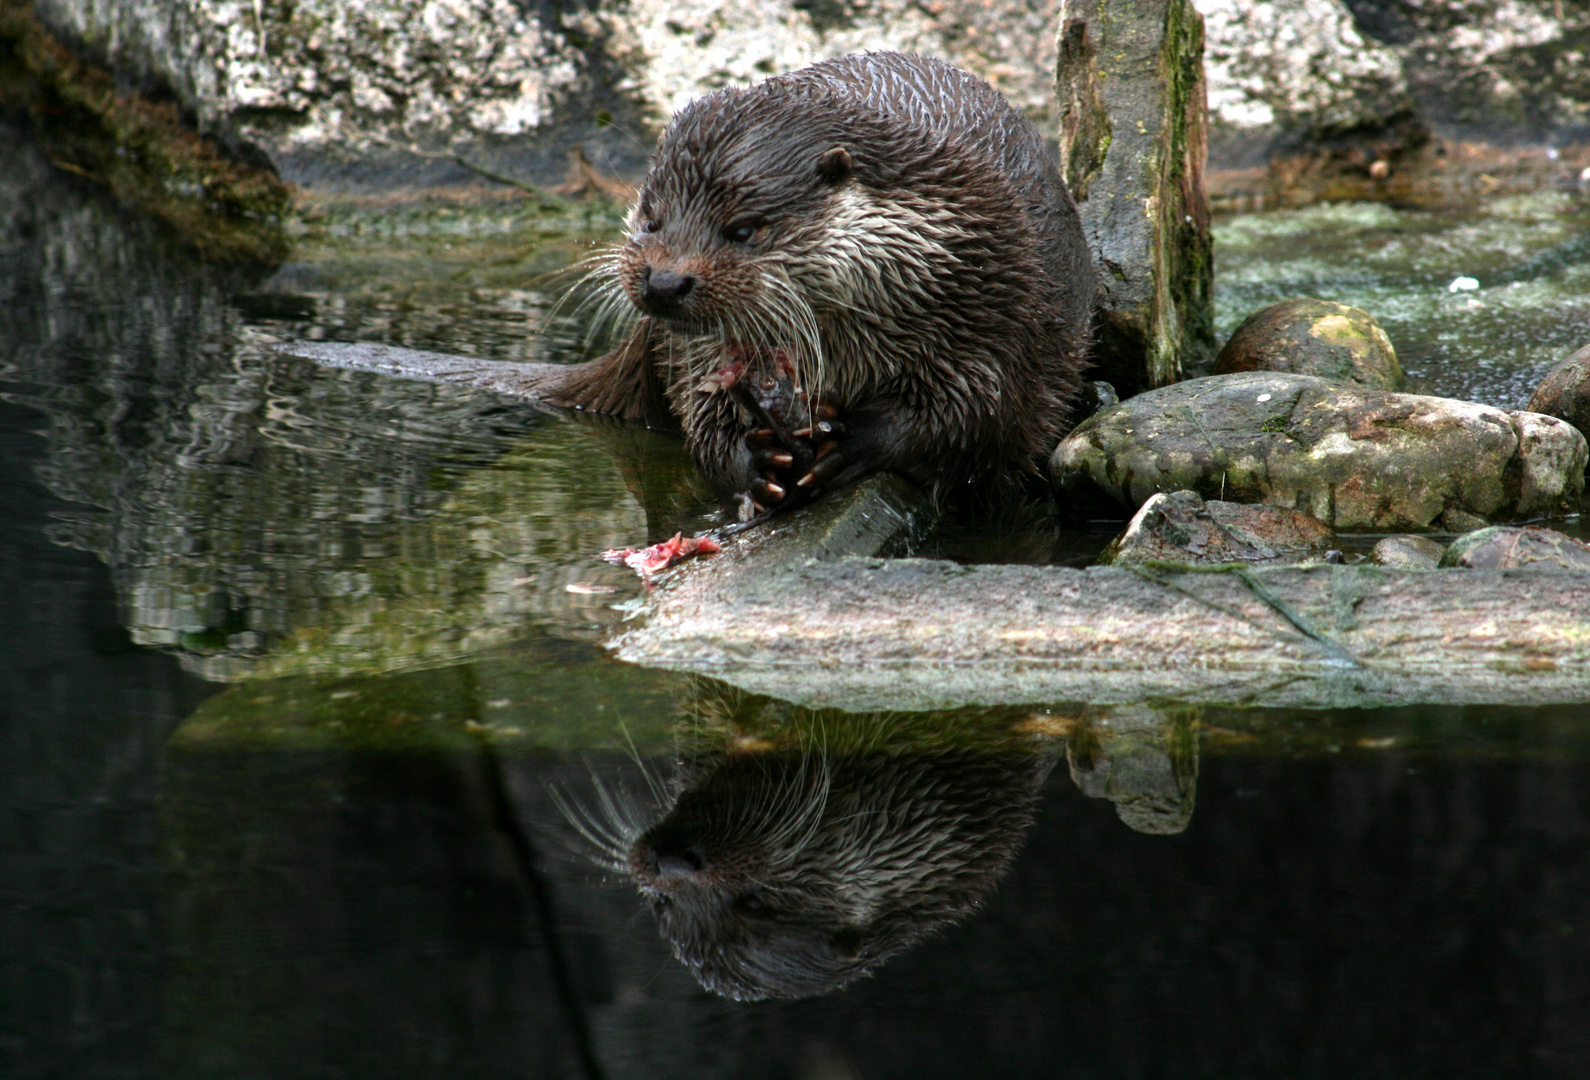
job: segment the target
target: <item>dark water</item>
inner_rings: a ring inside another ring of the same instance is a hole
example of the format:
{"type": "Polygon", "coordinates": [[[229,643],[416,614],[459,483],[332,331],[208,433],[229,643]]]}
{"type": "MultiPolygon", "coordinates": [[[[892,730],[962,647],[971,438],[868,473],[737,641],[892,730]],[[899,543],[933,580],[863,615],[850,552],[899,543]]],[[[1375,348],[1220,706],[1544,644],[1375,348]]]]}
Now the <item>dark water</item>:
{"type": "MultiPolygon", "coordinates": [[[[1590,721],[1585,708],[1365,710],[1351,713],[1030,711],[1049,725],[1021,746],[1038,788],[1022,851],[978,910],[838,993],[799,1002],[740,1003],[709,995],[671,955],[634,888],[596,869],[553,795],[590,807],[613,791],[653,816],[638,759],[659,773],[760,736],[819,745],[844,723],[903,731],[920,719],[818,717],[608,660],[597,645],[639,590],[591,553],[702,522],[711,510],[675,443],[642,432],[553,422],[508,401],[318,368],[271,354],[270,339],[299,334],[527,358],[553,294],[543,275],[581,255],[580,239],[428,222],[305,241],[292,265],[267,271],[208,266],[180,242],[50,165],[13,123],[0,164],[0,1076],[18,1077],[1573,1077],[1590,1074],[1590,721]]],[[[1547,196],[1474,218],[1337,207],[1223,225],[1224,327],[1268,296],[1312,292],[1367,305],[1385,320],[1418,387],[1516,407],[1528,381],[1588,337],[1582,204],[1547,196]],[[1444,292],[1458,273],[1481,280],[1477,294],[1444,292]]],[[[1008,741],[1032,716],[949,717],[924,723],[1008,741]]],[[[1077,539],[1011,529],[1008,558],[1038,559],[1077,539]]],[[[939,542],[987,551],[1000,537],[939,542]]]]}

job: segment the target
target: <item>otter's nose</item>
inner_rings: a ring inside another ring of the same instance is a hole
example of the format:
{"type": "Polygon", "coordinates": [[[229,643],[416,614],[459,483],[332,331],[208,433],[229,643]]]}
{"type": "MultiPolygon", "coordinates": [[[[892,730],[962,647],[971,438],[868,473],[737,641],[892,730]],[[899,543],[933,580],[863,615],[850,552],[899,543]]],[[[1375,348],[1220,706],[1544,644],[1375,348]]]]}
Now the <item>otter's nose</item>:
{"type": "Polygon", "coordinates": [[[642,296],[647,307],[658,313],[667,313],[677,309],[693,289],[697,279],[694,275],[677,273],[672,271],[648,271],[642,290],[642,296]]]}
{"type": "Polygon", "coordinates": [[[655,850],[654,857],[658,874],[664,876],[687,876],[699,872],[703,867],[703,861],[698,853],[690,848],[673,850],[655,850]]]}

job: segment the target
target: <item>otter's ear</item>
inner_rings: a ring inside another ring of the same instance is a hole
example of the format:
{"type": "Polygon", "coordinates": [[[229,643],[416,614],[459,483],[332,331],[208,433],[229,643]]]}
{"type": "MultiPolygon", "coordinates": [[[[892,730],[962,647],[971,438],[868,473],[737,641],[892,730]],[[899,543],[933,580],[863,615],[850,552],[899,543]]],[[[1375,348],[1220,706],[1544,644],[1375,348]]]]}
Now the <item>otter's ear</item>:
{"type": "Polygon", "coordinates": [[[860,927],[846,926],[835,932],[830,939],[830,944],[837,959],[848,962],[859,959],[863,950],[863,932],[860,927]]]}
{"type": "Polygon", "coordinates": [[[851,157],[845,148],[836,146],[824,152],[817,161],[816,172],[820,181],[833,186],[841,184],[851,176],[853,168],[851,157]]]}

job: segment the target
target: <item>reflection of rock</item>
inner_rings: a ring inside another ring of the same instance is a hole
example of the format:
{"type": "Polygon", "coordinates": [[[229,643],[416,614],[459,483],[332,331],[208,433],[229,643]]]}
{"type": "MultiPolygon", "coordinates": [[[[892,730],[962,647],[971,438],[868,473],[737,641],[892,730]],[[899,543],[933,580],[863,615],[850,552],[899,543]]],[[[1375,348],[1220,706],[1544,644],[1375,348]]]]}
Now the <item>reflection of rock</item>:
{"type": "Polygon", "coordinates": [[[851,714],[812,711],[705,685],[687,708],[699,725],[683,758],[679,783],[661,818],[644,828],[620,811],[592,814],[570,806],[606,866],[632,875],[679,957],[710,990],[741,1000],[808,997],[841,988],[933,932],[970,915],[1004,874],[1031,820],[1038,792],[1056,757],[1049,718],[1009,709],[940,714],[851,714]]]}
{"type": "Polygon", "coordinates": [[[1,280],[0,335],[14,343],[6,373],[19,400],[44,414],[50,450],[37,475],[55,493],[80,507],[57,518],[52,535],[62,544],[94,551],[110,566],[134,642],[179,649],[188,665],[212,678],[236,676],[293,633],[295,668],[433,663],[506,640],[537,620],[583,636],[612,611],[565,586],[592,577],[590,553],[645,537],[650,524],[615,461],[652,456],[645,491],[662,524],[679,514],[666,489],[687,467],[675,443],[647,433],[569,424],[548,425],[519,405],[466,390],[329,371],[265,350],[230,302],[255,281],[206,264],[144,220],[116,212],[55,173],[19,132],[7,131],[20,150],[0,156],[0,235],[14,271],[1,280]]]}
{"type": "Polygon", "coordinates": [[[1587,453],[1585,440],[1572,426],[1554,418],[1447,399],[1338,386],[1310,376],[1252,372],[1201,378],[1139,395],[1082,423],[1061,443],[1050,460],[1051,473],[1061,490],[1102,490],[1124,505],[1137,507],[1155,492],[1190,488],[1206,498],[1265,503],[1298,509],[1336,529],[1422,529],[1458,514],[1488,522],[1577,511],[1587,453]]]}
{"type": "Polygon", "coordinates": [[[1332,537],[1328,529],[1308,516],[1276,507],[1204,500],[1193,491],[1181,491],[1152,495],[1138,511],[1121,535],[1100,555],[1100,564],[1129,565],[1159,560],[1193,564],[1298,562],[1305,555],[1324,549],[1332,537]]]}
{"type": "Polygon", "coordinates": [[[1084,719],[1071,733],[1066,754],[1072,779],[1086,796],[1111,800],[1121,821],[1137,832],[1155,834],[1176,834],[1188,828],[1194,809],[1199,762],[1196,712],[1173,712],[1147,707],[1120,707],[1084,719]]]}

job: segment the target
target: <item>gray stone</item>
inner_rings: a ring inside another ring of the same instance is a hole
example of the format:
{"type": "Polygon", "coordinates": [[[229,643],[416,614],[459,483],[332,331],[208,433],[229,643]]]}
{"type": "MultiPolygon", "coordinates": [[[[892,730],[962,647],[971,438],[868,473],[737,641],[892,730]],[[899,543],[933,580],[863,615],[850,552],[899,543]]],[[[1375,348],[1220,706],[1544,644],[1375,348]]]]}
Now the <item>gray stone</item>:
{"type": "Polygon", "coordinates": [[[1070,0],[1062,6],[1058,87],[1062,165],[1098,265],[1099,296],[1094,359],[1101,373],[1125,396],[1178,381],[1185,365],[1207,360],[1214,350],[1212,295],[1213,254],[1204,178],[1207,146],[1202,19],[1187,0],[1169,0],[1165,5],[1113,0],[1070,0]]]}
{"type": "Polygon", "coordinates": [[[1270,305],[1252,314],[1230,337],[1215,360],[1213,375],[1262,370],[1311,375],[1337,382],[1384,390],[1400,390],[1404,379],[1392,344],[1376,320],[1365,311],[1343,304],[1312,298],[1296,298],[1270,305]]]}
{"type": "Polygon", "coordinates": [[[1406,535],[1385,537],[1377,543],[1370,554],[1370,561],[1376,565],[1397,569],[1433,569],[1437,567],[1445,550],[1442,545],[1425,537],[1406,535]]]}
{"type": "Polygon", "coordinates": [[[1306,515],[1276,507],[1205,500],[1194,492],[1184,490],[1150,496],[1125,529],[1102,554],[1098,562],[1107,565],[1129,565],[1160,561],[1195,564],[1298,562],[1300,557],[1327,548],[1331,535],[1326,527],[1306,515]]]}
{"type": "Polygon", "coordinates": [[[1114,387],[1106,381],[1096,380],[1084,382],[1074,409],[1078,419],[1085,418],[1103,409],[1118,404],[1120,399],[1114,387]]]}
{"type": "Polygon", "coordinates": [[[1590,572],[1590,545],[1556,531],[1536,526],[1513,527],[1499,526],[1476,531],[1457,538],[1447,549],[1439,566],[1487,570],[1530,568],[1555,569],[1590,572]]]}
{"type": "Polygon", "coordinates": [[[1544,378],[1530,399],[1527,408],[1531,411],[1555,417],[1570,423],[1582,432],[1590,431],[1590,345],[1586,345],[1555,366],[1544,378]]]}
{"type": "Polygon", "coordinates": [[[1244,373],[1199,379],[1139,395],[1084,422],[1059,445],[1050,460],[1051,475],[1062,496],[1097,488],[1129,508],[1139,506],[1154,492],[1191,489],[1206,497],[1295,508],[1338,530],[1414,530],[1428,528],[1450,509],[1494,521],[1575,512],[1584,486],[1585,437],[1565,422],[1533,413],[1507,411],[1460,401],[1339,386],[1311,376],[1244,373]]]}

